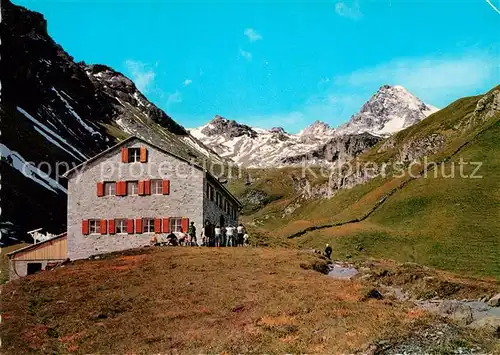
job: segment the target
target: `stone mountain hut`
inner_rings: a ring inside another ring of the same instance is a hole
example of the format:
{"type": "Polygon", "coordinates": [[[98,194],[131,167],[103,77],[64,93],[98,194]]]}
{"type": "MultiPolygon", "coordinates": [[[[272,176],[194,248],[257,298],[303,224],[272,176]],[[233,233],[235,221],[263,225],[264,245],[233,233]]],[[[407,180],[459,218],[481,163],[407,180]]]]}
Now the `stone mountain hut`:
{"type": "Polygon", "coordinates": [[[72,260],[86,258],[93,255],[149,245],[152,235],[159,234],[186,232],[190,223],[194,222],[199,237],[206,220],[212,224],[237,225],[241,204],[214,176],[200,166],[137,137],[130,137],[69,171],[65,175],[68,179],[67,234],[68,257],[72,260]]]}

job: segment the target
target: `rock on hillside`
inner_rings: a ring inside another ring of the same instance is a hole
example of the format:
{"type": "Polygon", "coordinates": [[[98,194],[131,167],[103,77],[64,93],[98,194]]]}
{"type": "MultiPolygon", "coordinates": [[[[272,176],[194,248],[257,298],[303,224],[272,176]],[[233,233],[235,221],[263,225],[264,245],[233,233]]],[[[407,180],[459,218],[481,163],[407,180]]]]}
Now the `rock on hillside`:
{"type": "Polygon", "coordinates": [[[346,135],[335,136],[314,150],[307,153],[302,154],[285,158],[281,161],[284,163],[299,163],[305,160],[308,161],[325,161],[342,164],[361,154],[373,146],[382,139],[381,137],[372,135],[368,133],[364,133],[360,134],[346,135]]]}
{"type": "Polygon", "coordinates": [[[2,189],[3,212],[0,227],[4,233],[1,242],[6,243],[7,236],[22,238],[27,230],[43,227],[55,234],[64,231],[66,222],[66,181],[59,176],[67,170],[131,134],[140,136],[189,159],[201,160],[205,159],[222,160],[219,156],[206,147],[164,112],[146,99],[131,81],[120,73],[104,65],[88,65],[82,62],[76,64],[70,55],[48,35],[46,19],[42,15],[13,4],[6,0],[2,4],[2,20],[0,29],[3,49],[1,74],[2,96],[0,111],[2,120],[1,167],[3,183],[10,189],[2,189]]]}

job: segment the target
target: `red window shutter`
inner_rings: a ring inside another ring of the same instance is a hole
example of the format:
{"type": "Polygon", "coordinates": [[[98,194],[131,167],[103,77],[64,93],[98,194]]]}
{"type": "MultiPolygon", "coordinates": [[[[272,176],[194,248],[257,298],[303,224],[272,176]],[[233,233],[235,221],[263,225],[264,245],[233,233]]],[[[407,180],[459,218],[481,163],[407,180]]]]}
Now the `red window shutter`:
{"type": "Polygon", "coordinates": [[[144,182],[143,180],[144,186],[144,194],[147,195],[151,195],[151,181],[149,180],[145,180],[144,182]]]}
{"type": "Polygon", "coordinates": [[[121,151],[121,159],[122,163],[128,163],[128,148],[122,148],[121,151]]]}
{"type": "Polygon", "coordinates": [[[168,233],[170,232],[169,223],[169,218],[163,218],[163,224],[162,229],[163,233],[168,233]]]}
{"type": "Polygon", "coordinates": [[[145,146],[141,146],[140,149],[140,162],[143,163],[147,162],[147,150],[145,146]]]}
{"type": "Polygon", "coordinates": [[[142,230],[142,219],[136,219],[135,226],[136,233],[140,233],[144,232],[142,230]]]}
{"type": "Polygon", "coordinates": [[[84,235],[88,235],[89,233],[89,221],[87,220],[83,220],[82,223],[82,234],[84,235]]]}
{"type": "Polygon", "coordinates": [[[163,189],[162,187],[163,193],[164,195],[168,195],[170,191],[170,181],[168,180],[163,180],[163,189]]]}
{"type": "Polygon", "coordinates": [[[115,192],[116,196],[123,196],[121,188],[122,188],[121,182],[119,181],[118,180],[115,184],[115,192]]]}
{"type": "Polygon", "coordinates": [[[100,221],[100,233],[103,234],[107,234],[107,220],[104,219],[100,221]]]}
{"type": "Polygon", "coordinates": [[[132,219],[128,219],[127,222],[127,233],[132,234],[134,233],[134,220],[132,219]]]}
{"type": "Polygon", "coordinates": [[[109,234],[115,234],[116,232],[115,221],[114,219],[110,219],[108,222],[108,226],[109,234]]]}
{"type": "Polygon", "coordinates": [[[189,223],[189,219],[184,217],[185,218],[182,218],[181,222],[182,232],[186,233],[188,230],[189,223]]]}
{"type": "Polygon", "coordinates": [[[143,181],[139,181],[138,184],[138,195],[144,195],[145,193],[145,182],[143,181]]]}
{"type": "Polygon", "coordinates": [[[154,232],[157,233],[161,233],[161,218],[160,220],[159,218],[154,220],[154,232]]]}
{"type": "Polygon", "coordinates": [[[97,185],[97,196],[100,197],[104,196],[104,183],[102,182],[98,182],[97,185]]]}
{"type": "Polygon", "coordinates": [[[126,189],[126,181],[118,181],[117,180],[115,189],[116,191],[116,195],[119,196],[126,196],[127,192],[126,189]]]}

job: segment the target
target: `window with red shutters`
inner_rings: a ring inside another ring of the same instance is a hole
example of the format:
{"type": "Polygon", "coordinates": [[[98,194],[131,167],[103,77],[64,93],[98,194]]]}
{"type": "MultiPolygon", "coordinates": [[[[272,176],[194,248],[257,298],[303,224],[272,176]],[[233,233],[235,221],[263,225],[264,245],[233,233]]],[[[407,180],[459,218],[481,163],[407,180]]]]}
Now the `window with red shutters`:
{"type": "Polygon", "coordinates": [[[145,233],[154,233],[155,231],[155,219],[151,218],[143,218],[142,221],[142,232],[145,233]]]}
{"type": "Polygon", "coordinates": [[[104,182],[103,187],[104,185],[104,196],[112,196],[116,195],[116,184],[113,182],[104,182]]]}
{"type": "Polygon", "coordinates": [[[101,221],[96,219],[90,219],[89,221],[88,219],[89,229],[89,234],[100,234],[101,226],[101,221]]]}
{"type": "MultiPolygon", "coordinates": [[[[118,234],[124,234],[128,233],[128,225],[127,225],[129,220],[125,219],[115,219],[113,221],[115,225],[115,233],[118,234]]],[[[134,221],[130,220],[132,225],[132,227],[133,227],[133,222],[134,221]]],[[[133,234],[133,228],[132,228],[131,234],[132,232],[133,234]]]]}
{"type": "Polygon", "coordinates": [[[182,218],[180,217],[170,217],[169,220],[169,231],[174,232],[182,232],[182,218]]]}
{"type": "Polygon", "coordinates": [[[124,188],[126,192],[125,191],[125,195],[138,195],[138,185],[139,185],[138,181],[128,181],[124,182],[124,183],[126,187],[124,188]]]}
{"type": "Polygon", "coordinates": [[[140,162],[140,148],[139,148],[131,147],[133,148],[128,148],[128,163],[140,162]]]}
{"type": "Polygon", "coordinates": [[[150,185],[151,194],[155,195],[159,195],[163,194],[163,182],[162,180],[154,179],[149,181],[151,186],[150,185]]]}

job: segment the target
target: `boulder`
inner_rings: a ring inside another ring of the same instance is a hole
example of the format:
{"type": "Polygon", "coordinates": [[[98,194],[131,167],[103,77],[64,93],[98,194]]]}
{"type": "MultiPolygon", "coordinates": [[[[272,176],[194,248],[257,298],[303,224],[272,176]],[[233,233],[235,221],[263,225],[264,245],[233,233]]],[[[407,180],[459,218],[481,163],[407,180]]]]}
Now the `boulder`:
{"type": "Polygon", "coordinates": [[[488,305],[492,307],[499,307],[500,305],[500,293],[494,296],[488,301],[488,305]]]}
{"type": "Polygon", "coordinates": [[[471,307],[462,303],[455,301],[448,301],[448,300],[441,303],[438,308],[438,312],[442,315],[450,318],[454,320],[463,325],[467,325],[473,322],[473,313],[471,307]]]}
{"type": "Polygon", "coordinates": [[[362,298],[362,300],[374,299],[379,300],[383,299],[383,296],[377,289],[373,288],[371,289],[369,289],[362,298]]]}

